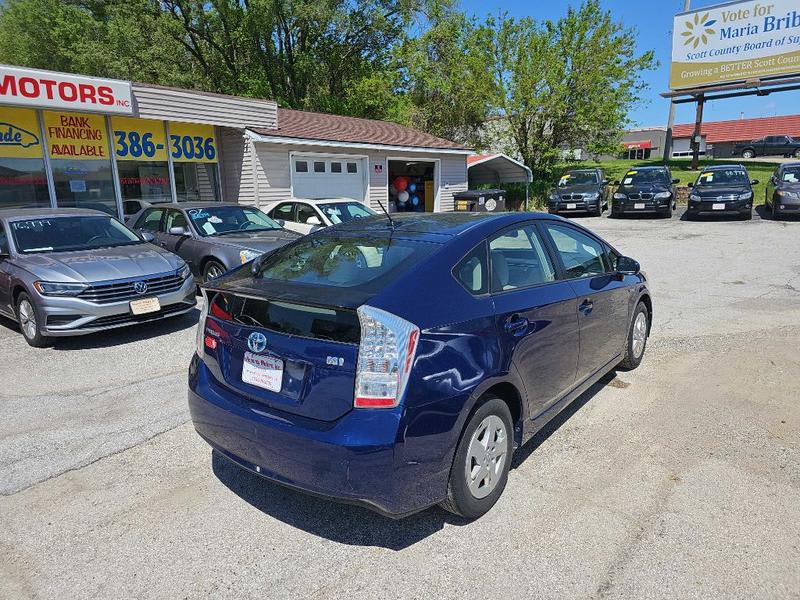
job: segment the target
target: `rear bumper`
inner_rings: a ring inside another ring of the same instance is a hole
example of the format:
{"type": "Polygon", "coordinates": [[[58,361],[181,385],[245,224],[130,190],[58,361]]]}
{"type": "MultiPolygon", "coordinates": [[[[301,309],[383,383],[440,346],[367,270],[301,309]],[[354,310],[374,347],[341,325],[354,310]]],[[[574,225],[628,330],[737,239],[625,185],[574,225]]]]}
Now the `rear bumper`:
{"type": "Polygon", "coordinates": [[[382,514],[396,518],[424,509],[445,499],[449,465],[445,463],[426,464],[422,461],[409,460],[409,433],[400,410],[353,410],[333,422],[318,421],[275,410],[248,401],[217,382],[205,364],[195,355],[190,366],[188,399],[190,412],[196,431],[213,448],[237,464],[272,481],[315,495],[366,506],[382,514]]]}

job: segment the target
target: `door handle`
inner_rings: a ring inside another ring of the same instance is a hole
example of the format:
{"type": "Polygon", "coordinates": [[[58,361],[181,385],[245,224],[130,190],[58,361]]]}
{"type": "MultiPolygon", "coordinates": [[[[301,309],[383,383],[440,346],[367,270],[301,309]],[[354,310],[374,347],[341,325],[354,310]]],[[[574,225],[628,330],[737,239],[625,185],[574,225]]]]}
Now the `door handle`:
{"type": "Polygon", "coordinates": [[[520,336],[524,334],[528,328],[529,322],[527,319],[518,315],[513,315],[507,319],[504,324],[504,328],[506,332],[514,336],[520,336]]]}
{"type": "Polygon", "coordinates": [[[579,307],[579,309],[583,314],[588,316],[592,312],[593,308],[593,301],[589,299],[585,299],[579,307]]]}

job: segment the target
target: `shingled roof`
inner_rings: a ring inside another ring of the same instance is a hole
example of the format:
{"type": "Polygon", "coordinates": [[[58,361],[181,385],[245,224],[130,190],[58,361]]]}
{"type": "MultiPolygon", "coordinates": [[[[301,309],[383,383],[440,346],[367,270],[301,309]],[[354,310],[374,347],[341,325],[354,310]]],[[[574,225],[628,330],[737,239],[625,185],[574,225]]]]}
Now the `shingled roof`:
{"type": "MultiPolygon", "coordinates": [[[[795,116],[788,116],[722,121],[703,123],[701,131],[707,143],[739,142],[752,140],[769,135],[787,135],[800,138],[800,115],[795,116]]],[[[693,136],[694,124],[681,124],[674,127],[673,134],[675,138],[685,138],[693,136]]]]}
{"type": "Polygon", "coordinates": [[[248,128],[261,136],[279,137],[294,139],[376,145],[410,147],[424,149],[449,149],[462,151],[467,149],[458,143],[428,134],[421,131],[390,122],[278,108],[277,129],[256,128],[248,128]]]}

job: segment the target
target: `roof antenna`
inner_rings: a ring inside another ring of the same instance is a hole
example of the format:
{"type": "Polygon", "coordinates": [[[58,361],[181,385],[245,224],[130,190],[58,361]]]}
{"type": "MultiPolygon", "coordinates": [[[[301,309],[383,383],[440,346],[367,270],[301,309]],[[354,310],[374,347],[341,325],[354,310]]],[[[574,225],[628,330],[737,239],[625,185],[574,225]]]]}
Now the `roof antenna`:
{"type": "Polygon", "coordinates": [[[390,224],[392,231],[394,231],[396,226],[393,220],[390,215],[390,214],[384,206],[380,199],[376,198],[376,200],[381,208],[385,214],[390,224]]]}

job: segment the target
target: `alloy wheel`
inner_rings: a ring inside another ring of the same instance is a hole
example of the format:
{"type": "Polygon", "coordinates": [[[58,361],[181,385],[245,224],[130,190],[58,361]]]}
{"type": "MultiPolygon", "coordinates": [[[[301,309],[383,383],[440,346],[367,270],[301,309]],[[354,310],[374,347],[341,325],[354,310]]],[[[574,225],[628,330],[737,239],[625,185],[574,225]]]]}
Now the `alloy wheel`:
{"type": "Polygon", "coordinates": [[[35,338],[37,331],[36,313],[34,308],[29,300],[23,299],[19,305],[19,324],[26,338],[31,339],[35,338]]]}
{"type": "Polygon", "coordinates": [[[632,337],[632,348],[635,359],[638,359],[642,356],[647,338],[647,320],[646,316],[643,312],[639,312],[636,317],[633,328],[632,337]]]}
{"type": "Polygon", "coordinates": [[[497,415],[488,415],[479,425],[471,437],[466,459],[465,470],[467,486],[471,494],[478,499],[484,498],[491,494],[501,479],[508,450],[508,433],[505,422],[497,415]]]}

